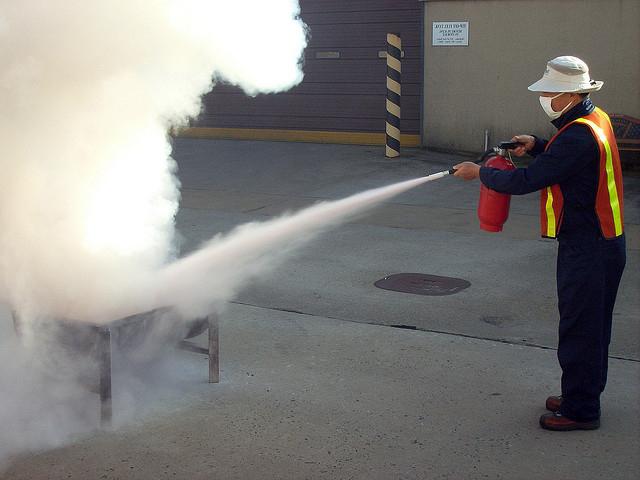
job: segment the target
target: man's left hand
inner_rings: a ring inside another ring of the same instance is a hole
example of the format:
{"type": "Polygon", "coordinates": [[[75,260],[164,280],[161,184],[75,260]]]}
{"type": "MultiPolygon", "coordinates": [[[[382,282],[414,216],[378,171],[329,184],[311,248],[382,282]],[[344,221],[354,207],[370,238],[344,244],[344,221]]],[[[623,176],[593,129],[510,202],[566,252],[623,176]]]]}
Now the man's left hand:
{"type": "Polygon", "coordinates": [[[464,162],[454,166],[455,171],[454,176],[459,177],[467,181],[472,180],[479,178],[480,166],[472,162],[464,162]]]}

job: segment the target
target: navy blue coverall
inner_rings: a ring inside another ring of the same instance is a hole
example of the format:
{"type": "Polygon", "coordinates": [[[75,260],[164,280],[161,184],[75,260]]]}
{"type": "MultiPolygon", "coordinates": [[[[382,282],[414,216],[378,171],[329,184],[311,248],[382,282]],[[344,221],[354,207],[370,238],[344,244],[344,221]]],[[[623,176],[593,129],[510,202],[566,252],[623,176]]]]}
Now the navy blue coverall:
{"type": "MultiPolygon", "coordinates": [[[[618,288],[626,260],[625,235],[609,240],[603,238],[595,210],[600,158],[598,145],[589,128],[583,124],[573,124],[561,133],[545,152],[547,141],[536,138],[535,146],[529,153],[536,158],[528,167],[505,171],[484,167],[480,168],[480,178],[483,184],[498,192],[518,195],[530,193],[558,183],[564,199],[563,219],[558,235],[557,280],[558,305],[560,317],[559,328],[558,357],[562,372],[562,401],[561,414],[574,421],[591,421],[600,417],[600,394],[604,390],[607,379],[608,351],[611,335],[612,315],[618,288]]],[[[552,122],[557,129],[576,119],[592,112],[595,108],[588,97],[552,122]]]]}

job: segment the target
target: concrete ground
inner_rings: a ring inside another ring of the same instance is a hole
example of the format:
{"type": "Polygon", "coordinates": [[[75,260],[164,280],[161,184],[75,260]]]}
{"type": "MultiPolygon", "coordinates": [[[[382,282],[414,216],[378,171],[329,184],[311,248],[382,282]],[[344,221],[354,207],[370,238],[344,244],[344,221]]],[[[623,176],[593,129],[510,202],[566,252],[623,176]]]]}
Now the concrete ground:
{"type": "MultiPolygon", "coordinates": [[[[475,215],[479,185],[446,178],[401,195],[363,217],[328,232],[270,275],[240,293],[221,319],[221,384],[206,384],[206,359],[184,352],[172,354],[170,371],[183,377],[179,389],[156,390],[148,410],[111,431],[95,431],[75,437],[67,446],[14,456],[0,475],[1,479],[143,479],[168,478],[203,479],[417,479],[446,478],[564,479],[635,478],[640,468],[640,330],[638,326],[640,242],[640,178],[625,179],[628,261],[615,310],[609,384],[602,399],[603,415],[600,431],[559,433],[543,431],[537,425],[547,395],[559,392],[559,372],[555,352],[557,321],[555,289],[555,242],[538,239],[537,194],[513,199],[510,218],[502,234],[481,233],[475,215]],[[456,295],[437,297],[413,295],[377,289],[372,283],[389,273],[414,272],[463,278],[472,285],[456,295]],[[398,329],[392,325],[411,326],[416,330],[398,329]]],[[[266,219],[286,211],[447,168],[465,158],[408,149],[400,160],[384,160],[378,147],[178,139],[175,144],[183,195],[178,221],[185,253],[210,236],[249,221],[266,219]]]]}

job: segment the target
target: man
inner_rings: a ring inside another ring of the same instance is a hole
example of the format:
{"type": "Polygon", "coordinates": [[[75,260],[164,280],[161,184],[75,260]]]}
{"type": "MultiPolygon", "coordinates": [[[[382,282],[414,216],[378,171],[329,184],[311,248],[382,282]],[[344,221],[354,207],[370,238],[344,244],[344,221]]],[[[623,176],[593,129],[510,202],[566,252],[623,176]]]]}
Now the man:
{"type": "Polygon", "coordinates": [[[623,199],[621,165],[615,138],[607,114],[592,104],[588,93],[601,89],[603,82],[591,80],[588,67],[581,59],[569,56],[562,56],[549,61],[543,77],[528,88],[539,93],[541,106],[559,131],[549,142],[530,135],[517,135],[512,140],[520,144],[513,152],[519,156],[528,153],[536,158],[527,168],[503,171],[465,162],[455,166],[457,176],[467,180],[478,178],[489,188],[499,192],[519,195],[541,190],[541,216],[542,236],[558,239],[557,276],[558,307],[560,315],[558,357],[562,371],[561,396],[547,398],[546,406],[551,412],[540,417],[540,426],[550,430],[598,429],[600,422],[600,394],[605,389],[613,307],[626,259],[623,227],[623,199]]]}

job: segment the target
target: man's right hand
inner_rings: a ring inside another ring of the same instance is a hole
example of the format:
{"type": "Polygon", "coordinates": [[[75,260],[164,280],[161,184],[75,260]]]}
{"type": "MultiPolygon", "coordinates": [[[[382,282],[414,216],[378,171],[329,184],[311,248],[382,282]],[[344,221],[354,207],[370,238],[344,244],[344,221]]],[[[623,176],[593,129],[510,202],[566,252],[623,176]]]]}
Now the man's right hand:
{"type": "Polygon", "coordinates": [[[530,135],[516,135],[510,140],[517,143],[521,144],[513,150],[514,154],[519,157],[523,156],[532,149],[534,148],[535,144],[535,138],[530,135]]]}

